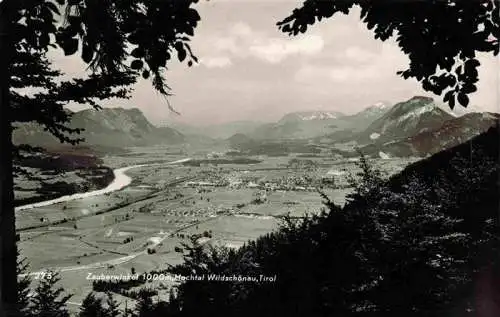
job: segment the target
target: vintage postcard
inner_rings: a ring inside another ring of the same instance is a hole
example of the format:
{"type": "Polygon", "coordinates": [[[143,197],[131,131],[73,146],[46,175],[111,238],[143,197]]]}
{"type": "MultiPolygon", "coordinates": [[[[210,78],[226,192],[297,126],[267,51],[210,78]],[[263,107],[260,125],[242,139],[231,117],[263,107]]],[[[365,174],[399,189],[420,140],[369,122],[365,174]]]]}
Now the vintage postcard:
{"type": "Polygon", "coordinates": [[[307,317],[500,317],[499,33],[499,0],[4,0],[0,2],[0,258],[0,316],[47,317],[259,316],[307,317]]]}

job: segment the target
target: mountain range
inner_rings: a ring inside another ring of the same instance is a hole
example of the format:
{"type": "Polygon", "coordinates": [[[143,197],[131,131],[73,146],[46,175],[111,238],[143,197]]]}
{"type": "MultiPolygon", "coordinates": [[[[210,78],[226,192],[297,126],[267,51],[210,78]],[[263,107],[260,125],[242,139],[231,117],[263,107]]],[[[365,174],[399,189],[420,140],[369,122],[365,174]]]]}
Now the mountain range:
{"type": "Polygon", "coordinates": [[[337,111],[310,111],[296,112],[287,114],[275,123],[264,124],[248,136],[257,139],[308,139],[320,137],[337,133],[354,132],[359,132],[362,127],[366,126],[382,115],[389,107],[387,104],[377,103],[354,115],[346,115],[337,111]]]}
{"type": "Polygon", "coordinates": [[[453,118],[445,121],[439,126],[432,129],[426,129],[413,135],[384,143],[374,143],[361,148],[361,152],[371,155],[375,155],[383,153],[388,156],[414,156],[423,157],[434,154],[444,149],[447,149],[462,143],[486,131],[491,127],[499,125],[500,121],[500,114],[485,112],[483,113],[469,113],[457,118],[453,118]]]}
{"type": "Polygon", "coordinates": [[[467,113],[458,117],[436,102],[432,98],[421,96],[415,96],[407,100],[391,106],[385,103],[377,103],[353,115],[344,115],[338,112],[313,111],[309,112],[296,112],[285,115],[275,123],[262,125],[256,132],[247,134],[239,133],[228,139],[229,145],[239,147],[243,144],[255,146],[256,142],[272,142],[290,140],[310,141],[314,144],[332,145],[345,144],[352,144],[343,148],[360,148],[362,152],[368,155],[385,157],[396,156],[418,156],[423,157],[457,145],[485,131],[490,127],[498,124],[500,115],[496,113],[467,113]]]}
{"type": "MultiPolygon", "coordinates": [[[[85,129],[82,133],[72,137],[80,137],[85,139],[85,145],[116,147],[143,146],[159,144],[176,144],[184,142],[185,138],[183,134],[169,127],[156,127],[150,123],[139,109],[108,108],[104,108],[100,110],[88,109],[77,112],[71,113],[71,120],[68,127],[85,129]]],[[[24,123],[15,125],[13,140],[14,144],[25,144],[49,147],[56,146],[61,143],[48,132],[44,131],[43,127],[34,123],[24,123]]]]}
{"type": "Polygon", "coordinates": [[[394,140],[396,138],[408,137],[427,130],[431,130],[440,126],[447,120],[451,119],[454,117],[436,105],[432,98],[419,96],[416,96],[406,101],[398,103],[392,107],[380,117],[374,121],[361,133],[356,136],[357,143],[385,142],[394,140]]]}
{"type": "MultiPolygon", "coordinates": [[[[100,110],[85,110],[72,113],[70,128],[82,128],[86,130],[79,136],[85,138],[85,145],[95,147],[124,148],[132,146],[141,146],[188,143],[194,146],[229,146],[233,148],[250,148],[259,153],[266,152],[281,146],[287,149],[275,150],[276,154],[299,150],[306,152],[324,147],[334,147],[343,151],[359,147],[365,154],[375,156],[427,156],[465,141],[498,124],[500,115],[495,113],[468,113],[458,117],[451,114],[429,97],[416,96],[392,106],[386,103],[376,103],[355,114],[346,115],[337,111],[327,111],[321,110],[286,113],[278,122],[266,123],[251,121],[239,121],[207,126],[193,126],[177,123],[170,127],[158,127],[151,124],[139,109],[107,108],[100,110]]],[[[37,124],[30,123],[16,125],[13,138],[15,144],[27,144],[48,147],[58,146],[60,142],[37,124]]]]}

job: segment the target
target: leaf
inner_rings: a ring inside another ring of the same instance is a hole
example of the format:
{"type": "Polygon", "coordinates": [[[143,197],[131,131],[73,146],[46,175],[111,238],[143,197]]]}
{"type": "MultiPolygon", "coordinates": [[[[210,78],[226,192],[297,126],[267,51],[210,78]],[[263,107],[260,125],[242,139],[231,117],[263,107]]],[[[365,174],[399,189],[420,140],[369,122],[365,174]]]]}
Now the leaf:
{"type": "Polygon", "coordinates": [[[81,54],[82,59],[85,63],[89,63],[92,61],[94,54],[94,53],[90,45],[89,44],[84,42],[82,49],[82,56],[81,54]]]}
{"type": "Polygon", "coordinates": [[[128,34],[127,41],[128,39],[129,43],[134,44],[134,45],[139,44],[140,40],[140,36],[139,38],[138,32],[134,32],[129,35],[128,34]]]}
{"type": "Polygon", "coordinates": [[[79,41],[77,39],[73,38],[67,38],[62,41],[61,45],[63,49],[66,56],[72,55],[76,53],[78,49],[78,45],[79,41]]]}
{"type": "Polygon", "coordinates": [[[431,84],[432,83],[428,80],[423,80],[422,83],[422,88],[427,91],[431,91],[433,87],[431,84]]]}
{"type": "Polygon", "coordinates": [[[462,91],[467,94],[472,93],[477,91],[477,87],[472,83],[465,82],[467,83],[464,83],[462,91]]]}
{"type": "Polygon", "coordinates": [[[468,103],[469,105],[469,100],[468,96],[464,93],[459,93],[457,97],[458,101],[462,106],[467,107],[468,103]]]}
{"type": "Polygon", "coordinates": [[[189,8],[188,11],[188,20],[191,21],[196,22],[200,20],[200,17],[198,13],[195,9],[191,8],[189,8]]]}
{"type": "Polygon", "coordinates": [[[453,97],[453,91],[450,91],[446,92],[446,93],[443,100],[444,102],[448,102],[450,99],[451,98],[453,97]]]}
{"type": "Polygon", "coordinates": [[[185,59],[187,55],[187,53],[184,47],[182,42],[176,42],[175,44],[175,48],[177,51],[177,55],[180,62],[183,62],[185,59]]]}
{"type": "Polygon", "coordinates": [[[453,95],[451,95],[448,101],[448,103],[451,109],[453,109],[455,105],[455,96],[453,95]]]}
{"type": "Polygon", "coordinates": [[[148,70],[144,70],[142,73],[142,76],[144,79],[148,79],[150,76],[150,72],[148,70]]]}
{"type": "Polygon", "coordinates": [[[39,39],[39,44],[41,48],[45,48],[49,45],[50,41],[50,39],[49,34],[45,33],[41,33],[39,39]]]}
{"type": "Polygon", "coordinates": [[[45,2],[46,7],[51,11],[56,14],[58,15],[60,14],[59,9],[54,3],[50,2],[45,2]]]}
{"type": "Polygon", "coordinates": [[[131,53],[132,56],[136,58],[140,58],[144,57],[144,50],[142,50],[142,49],[138,47],[138,48],[133,49],[131,53]]]}
{"type": "Polygon", "coordinates": [[[452,74],[449,74],[444,77],[444,82],[448,87],[452,87],[452,86],[456,85],[457,81],[457,77],[452,74]]]}
{"type": "Polygon", "coordinates": [[[464,65],[467,72],[467,69],[472,69],[477,67],[480,66],[480,62],[478,60],[474,59],[468,59],[465,63],[464,65]]]}
{"type": "Polygon", "coordinates": [[[138,70],[142,68],[143,66],[143,61],[138,59],[131,61],[131,68],[135,70],[138,70]]]}

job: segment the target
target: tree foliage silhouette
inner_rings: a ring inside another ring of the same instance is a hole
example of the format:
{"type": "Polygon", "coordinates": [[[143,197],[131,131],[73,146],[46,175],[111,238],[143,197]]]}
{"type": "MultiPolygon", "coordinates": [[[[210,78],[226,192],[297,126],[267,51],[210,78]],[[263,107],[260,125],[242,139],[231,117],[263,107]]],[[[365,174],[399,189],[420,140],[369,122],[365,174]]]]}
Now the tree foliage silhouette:
{"type": "Polygon", "coordinates": [[[104,0],[5,0],[0,3],[0,188],[1,211],[0,226],[1,241],[0,252],[0,293],[3,310],[13,315],[16,305],[17,297],[15,225],[13,182],[13,156],[16,152],[12,142],[13,122],[37,122],[63,142],[77,142],[78,139],[70,138],[68,134],[81,132],[66,127],[69,117],[62,107],[69,101],[83,102],[98,107],[96,99],[126,96],[126,87],[140,78],[150,79],[155,89],[166,97],[170,91],[164,76],[168,61],[175,57],[191,66],[197,61],[190,48],[189,41],[200,18],[196,10],[191,6],[199,0],[176,1],[104,0]],[[58,72],[50,68],[45,55],[49,49],[62,49],[65,55],[79,55],[93,73],[87,78],[60,82],[57,78],[58,72]],[[22,92],[25,87],[40,88],[41,92],[29,95],[22,92]]]}
{"type": "Polygon", "coordinates": [[[69,313],[67,309],[66,303],[72,295],[65,295],[62,287],[58,287],[57,284],[60,280],[59,273],[49,271],[44,276],[34,291],[34,295],[31,300],[31,305],[30,309],[31,315],[39,317],[69,317],[69,313]]]}
{"type": "MultiPolygon", "coordinates": [[[[90,105],[99,110],[99,100],[114,98],[128,98],[130,89],[125,88],[136,81],[131,72],[123,72],[119,74],[92,74],[86,78],[79,78],[66,80],[63,73],[51,66],[44,52],[36,52],[25,43],[17,49],[11,66],[12,74],[11,81],[12,85],[10,91],[13,129],[17,128],[18,124],[29,123],[36,123],[42,127],[60,141],[72,144],[76,144],[85,140],[78,135],[84,130],[77,128],[70,128],[71,113],[65,110],[64,106],[69,102],[73,102],[90,105]],[[31,93],[34,89],[39,90],[35,93],[31,93]]],[[[40,149],[24,144],[14,145],[14,161],[20,160],[33,151],[39,151],[40,149]]],[[[14,174],[28,174],[22,167],[14,165],[14,174]]]]}
{"type": "Polygon", "coordinates": [[[119,304],[116,300],[111,292],[107,292],[106,295],[106,302],[107,306],[106,311],[106,317],[116,317],[120,315],[121,313],[119,309],[119,304]]]}
{"type": "Polygon", "coordinates": [[[93,292],[91,292],[83,299],[78,316],[81,317],[107,317],[106,310],[103,306],[102,303],[101,299],[97,298],[93,292]]]}
{"type": "Polygon", "coordinates": [[[384,41],[394,37],[401,50],[410,58],[409,69],[396,72],[404,78],[414,78],[421,83],[423,89],[438,95],[443,95],[443,99],[452,109],[457,102],[466,108],[469,102],[469,95],[477,90],[479,60],[477,58],[477,52],[490,53],[497,56],[499,52],[500,19],[499,2],[495,0],[476,0],[472,1],[456,0],[409,1],[399,0],[306,0],[300,8],[294,9],[292,13],[277,24],[280,30],[291,35],[295,35],[306,32],[308,28],[317,22],[339,13],[348,14],[355,7],[360,7],[361,13],[360,18],[369,30],[373,30],[375,38],[384,41]]]}
{"type": "Polygon", "coordinates": [[[113,297],[112,293],[108,292],[106,294],[105,306],[103,303],[103,299],[98,297],[94,292],[90,292],[84,299],[80,308],[78,316],[81,317],[116,317],[121,315],[121,312],[119,308],[119,304],[113,297]]]}
{"type": "Polygon", "coordinates": [[[30,288],[32,280],[29,275],[28,266],[25,258],[18,258],[17,274],[18,278],[18,295],[17,312],[19,317],[26,317],[30,316],[30,312],[29,308],[30,302],[30,288]]]}
{"type": "Polygon", "coordinates": [[[135,317],[152,317],[157,316],[159,315],[155,312],[156,308],[156,304],[153,301],[151,297],[151,290],[145,289],[141,289],[139,292],[133,315],[135,317]]]}

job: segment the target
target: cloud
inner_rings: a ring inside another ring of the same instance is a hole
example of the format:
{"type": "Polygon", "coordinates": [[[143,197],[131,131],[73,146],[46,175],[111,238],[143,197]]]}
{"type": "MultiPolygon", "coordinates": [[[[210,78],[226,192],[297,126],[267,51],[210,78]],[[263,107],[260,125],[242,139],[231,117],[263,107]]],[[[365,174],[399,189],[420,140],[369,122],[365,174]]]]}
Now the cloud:
{"type": "Polygon", "coordinates": [[[290,56],[295,55],[315,55],[322,51],[324,44],[322,37],[318,35],[308,35],[296,39],[284,38],[285,39],[277,38],[273,38],[260,41],[262,42],[249,47],[254,56],[270,63],[278,63],[290,56]]]}
{"type": "Polygon", "coordinates": [[[408,63],[408,59],[395,44],[384,43],[378,51],[371,51],[365,50],[359,47],[349,47],[335,55],[334,64],[326,65],[304,65],[295,73],[295,80],[301,82],[308,82],[322,80],[327,80],[336,83],[348,85],[353,85],[364,84],[396,77],[396,71],[407,67],[408,63]]]}
{"type": "Polygon", "coordinates": [[[330,80],[327,68],[321,66],[315,65],[304,65],[298,69],[294,76],[295,81],[302,83],[306,83],[320,81],[330,80]]]}
{"type": "Polygon", "coordinates": [[[374,80],[381,77],[381,73],[379,73],[377,67],[368,67],[360,71],[359,70],[355,70],[351,67],[336,67],[331,69],[329,75],[330,79],[335,82],[357,82],[359,83],[374,80]]]}
{"type": "Polygon", "coordinates": [[[363,49],[357,46],[351,46],[344,50],[340,55],[341,58],[347,59],[350,61],[356,62],[363,63],[371,61],[377,57],[377,54],[373,52],[366,50],[363,49]]]}
{"type": "MultiPolygon", "coordinates": [[[[277,30],[276,22],[292,12],[303,0],[220,0],[215,1],[201,1],[197,7],[202,18],[191,43],[194,54],[200,58],[200,63],[190,68],[174,59],[170,62],[166,78],[174,93],[170,100],[175,109],[183,115],[174,119],[199,124],[221,122],[233,120],[256,120],[260,121],[277,120],[286,112],[315,109],[324,104],[324,109],[337,110],[348,114],[356,112],[377,101],[382,100],[392,103],[408,99],[415,94],[427,94],[414,79],[405,80],[395,74],[397,70],[407,69],[408,59],[391,39],[383,43],[374,39],[373,33],[359,19],[360,10],[353,8],[349,15],[339,15],[316,24],[305,33],[291,38],[277,30]]],[[[164,98],[154,91],[150,82],[142,79],[136,86],[131,99],[108,101],[108,105],[127,107],[140,107],[151,121],[157,124],[164,124],[172,118],[164,98]]],[[[500,66],[498,59],[486,53],[481,61],[478,91],[471,99],[471,105],[477,105],[482,109],[498,110],[498,82],[500,66]]],[[[84,73],[84,67],[79,56],[66,57],[58,50],[57,65],[74,76],[84,73]]]]}
{"type": "Polygon", "coordinates": [[[217,38],[213,41],[215,50],[219,52],[228,52],[234,54],[239,54],[241,50],[234,37],[221,37],[217,38]]]}
{"type": "Polygon", "coordinates": [[[320,53],[324,47],[324,40],[320,35],[310,34],[294,37],[271,37],[266,33],[252,29],[248,24],[241,22],[236,22],[226,33],[215,38],[213,42],[214,48],[218,52],[230,54],[235,57],[240,58],[245,58],[252,57],[265,62],[275,64],[280,62],[291,56],[311,56],[320,53]]]}
{"type": "Polygon", "coordinates": [[[200,60],[200,63],[208,68],[224,68],[228,67],[232,65],[232,62],[230,58],[226,56],[221,56],[219,57],[205,57],[200,60]]]}
{"type": "Polygon", "coordinates": [[[243,22],[236,22],[230,29],[230,33],[237,36],[244,37],[250,36],[254,33],[253,32],[250,26],[247,24],[243,22]]]}

